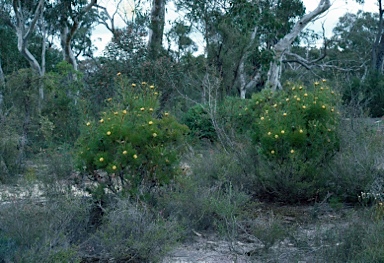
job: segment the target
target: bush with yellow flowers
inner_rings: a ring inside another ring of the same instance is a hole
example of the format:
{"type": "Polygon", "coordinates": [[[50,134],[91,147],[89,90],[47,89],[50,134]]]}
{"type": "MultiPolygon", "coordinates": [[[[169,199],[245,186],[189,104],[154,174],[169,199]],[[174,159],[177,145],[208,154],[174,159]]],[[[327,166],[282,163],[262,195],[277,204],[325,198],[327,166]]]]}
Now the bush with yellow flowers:
{"type": "Polygon", "coordinates": [[[177,166],[183,135],[187,133],[187,127],[178,123],[176,119],[168,112],[159,112],[159,93],[153,85],[144,82],[140,84],[130,83],[118,73],[116,80],[121,89],[116,97],[107,99],[107,103],[110,105],[106,111],[102,113],[99,119],[85,121],[81,136],[78,141],[78,167],[91,178],[99,183],[99,188],[108,188],[113,191],[123,190],[132,195],[137,194],[141,186],[148,187],[169,183],[177,171],[177,166]]]}
{"type": "Polygon", "coordinates": [[[339,95],[326,86],[326,81],[321,82],[315,82],[314,86],[309,89],[299,85],[294,85],[287,87],[282,91],[275,92],[264,90],[254,95],[252,99],[252,107],[255,114],[255,124],[252,131],[253,139],[265,165],[261,174],[261,183],[265,186],[264,193],[271,193],[273,198],[293,202],[310,199],[318,196],[321,189],[326,183],[320,175],[319,169],[338,152],[339,145],[338,132],[339,115],[336,108],[339,101],[339,95]]]}

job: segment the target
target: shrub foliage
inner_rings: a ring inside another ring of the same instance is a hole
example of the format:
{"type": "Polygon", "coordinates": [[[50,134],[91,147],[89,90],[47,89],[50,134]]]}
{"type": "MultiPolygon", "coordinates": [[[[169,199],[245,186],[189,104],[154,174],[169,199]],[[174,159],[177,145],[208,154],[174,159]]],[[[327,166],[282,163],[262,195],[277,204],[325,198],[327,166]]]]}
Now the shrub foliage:
{"type": "Polygon", "coordinates": [[[167,183],[171,180],[177,170],[176,166],[183,136],[188,131],[187,127],[178,123],[176,119],[167,112],[158,112],[159,102],[159,94],[154,86],[146,83],[128,85],[128,81],[118,74],[117,79],[121,87],[119,95],[115,98],[106,99],[111,104],[98,120],[87,121],[82,133],[78,141],[79,148],[78,157],[80,168],[93,178],[99,182],[102,187],[108,187],[114,191],[121,187],[133,194],[138,191],[139,186],[152,186],[167,183]]]}
{"type": "Polygon", "coordinates": [[[265,165],[261,175],[261,180],[266,192],[272,193],[273,197],[286,201],[293,202],[314,197],[321,191],[321,185],[325,183],[318,169],[328,162],[338,150],[339,142],[337,130],[339,119],[336,108],[338,101],[338,95],[325,85],[325,81],[321,83],[316,82],[313,89],[309,90],[301,86],[293,86],[277,93],[267,90],[255,94],[252,99],[253,110],[256,115],[252,133],[253,141],[265,165]]]}

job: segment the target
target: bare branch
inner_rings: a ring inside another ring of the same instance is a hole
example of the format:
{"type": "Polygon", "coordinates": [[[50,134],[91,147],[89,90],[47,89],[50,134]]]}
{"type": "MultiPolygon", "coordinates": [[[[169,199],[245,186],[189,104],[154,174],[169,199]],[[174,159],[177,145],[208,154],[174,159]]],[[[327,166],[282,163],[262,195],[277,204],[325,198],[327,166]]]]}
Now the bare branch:
{"type": "Polygon", "coordinates": [[[37,7],[36,8],[34,15],[34,17],[27,31],[23,37],[25,39],[29,39],[29,38],[31,34],[34,30],[36,24],[38,20],[39,19],[40,19],[44,4],[44,0],[40,0],[37,7]]]}

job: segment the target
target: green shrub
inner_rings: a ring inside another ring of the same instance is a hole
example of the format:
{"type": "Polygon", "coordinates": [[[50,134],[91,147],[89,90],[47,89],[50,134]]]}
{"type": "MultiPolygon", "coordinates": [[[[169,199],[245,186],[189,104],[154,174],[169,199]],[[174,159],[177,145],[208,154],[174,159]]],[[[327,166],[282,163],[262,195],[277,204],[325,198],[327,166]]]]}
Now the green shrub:
{"type": "Polygon", "coordinates": [[[198,139],[206,139],[212,142],[217,140],[217,135],[214,127],[212,123],[212,119],[203,105],[196,105],[191,107],[183,117],[183,124],[187,125],[191,132],[192,136],[198,139]]]}
{"type": "Polygon", "coordinates": [[[339,128],[340,150],[328,164],[324,172],[329,178],[328,188],[331,193],[338,197],[344,202],[351,203],[355,203],[359,202],[358,197],[362,192],[379,193],[383,193],[383,182],[384,174],[382,165],[382,161],[384,157],[384,141],[382,133],[378,132],[369,118],[353,118],[342,120],[339,128]]]}
{"type": "Polygon", "coordinates": [[[3,117],[5,118],[0,119],[0,124],[2,127],[2,131],[0,135],[0,182],[4,183],[11,179],[13,175],[19,174],[23,170],[22,161],[23,154],[19,147],[20,140],[25,139],[18,133],[19,131],[13,127],[13,118],[7,118],[3,117]]]}
{"type": "Polygon", "coordinates": [[[158,206],[165,214],[165,215],[178,218],[183,224],[187,230],[206,231],[219,231],[223,234],[234,234],[223,231],[229,231],[228,228],[232,228],[231,224],[235,224],[236,218],[240,217],[241,211],[246,203],[250,200],[249,188],[253,178],[248,177],[241,172],[243,168],[240,163],[233,161],[234,156],[223,152],[221,148],[210,148],[193,155],[193,157],[184,164],[189,169],[187,175],[178,177],[174,185],[170,186],[168,191],[164,191],[159,199],[158,206]]]}
{"type": "Polygon", "coordinates": [[[190,108],[183,118],[183,123],[189,127],[192,136],[199,139],[206,139],[212,142],[215,142],[221,134],[217,132],[224,132],[232,135],[233,134],[242,135],[247,133],[252,123],[252,112],[249,107],[250,103],[250,100],[245,100],[235,97],[227,97],[222,101],[218,102],[217,109],[209,109],[207,105],[196,105],[190,108]],[[213,124],[214,120],[221,130],[216,131],[215,126],[213,124]],[[210,110],[213,114],[208,114],[210,110]]]}
{"type": "Polygon", "coordinates": [[[262,164],[260,166],[260,183],[265,187],[261,191],[274,199],[287,202],[294,202],[306,200],[314,197],[324,190],[325,184],[324,178],[320,176],[319,169],[331,159],[339,149],[339,140],[337,130],[339,119],[336,108],[338,101],[338,97],[335,92],[328,88],[324,83],[316,83],[312,91],[300,86],[294,86],[288,89],[274,93],[268,89],[256,94],[252,97],[252,107],[255,114],[254,126],[252,132],[253,142],[257,147],[262,164]]]}
{"type": "Polygon", "coordinates": [[[45,142],[58,143],[74,143],[79,135],[80,122],[82,115],[81,107],[83,106],[79,97],[80,91],[84,90],[81,74],[73,69],[72,65],[64,61],[56,65],[55,72],[49,72],[44,78],[44,82],[46,90],[45,99],[41,114],[40,129],[45,142]]]}
{"type": "Polygon", "coordinates": [[[234,133],[237,135],[241,135],[248,134],[252,126],[253,120],[253,113],[250,106],[252,101],[248,99],[242,99],[238,97],[226,97],[220,104],[218,114],[219,120],[223,125],[223,126],[227,132],[234,133]]]}
{"type": "Polygon", "coordinates": [[[382,233],[384,230],[384,225],[383,220],[377,221],[373,221],[368,217],[370,213],[369,211],[359,211],[362,215],[349,222],[345,227],[333,228],[327,232],[328,236],[323,242],[325,242],[330,245],[324,247],[319,252],[325,262],[380,262],[384,262],[384,239],[382,233]]]}
{"type": "Polygon", "coordinates": [[[179,157],[183,135],[188,131],[187,127],[178,123],[167,111],[158,116],[159,95],[154,86],[144,82],[140,85],[133,84],[128,85],[125,79],[119,75],[118,80],[121,86],[121,93],[115,99],[109,98],[110,106],[102,115],[100,120],[87,122],[77,143],[78,147],[78,167],[99,182],[102,188],[108,187],[114,192],[118,186],[128,191],[132,195],[138,194],[139,186],[145,186],[149,187],[169,183],[177,171],[176,167],[179,157]]]}
{"type": "Polygon", "coordinates": [[[182,238],[179,226],[174,220],[168,219],[164,219],[160,213],[155,213],[144,207],[138,204],[132,204],[130,200],[126,198],[118,200],[115,206],[109,208],[106,212],[103,224],[92,237],[82,244],[85,259],[86,258],[91,258],[96,262],[106,262],[112,259],[117,262],[157,262],[182,238]]]}
{"type": "Polygon", "coordinates": [[[75,197],[66,195],[62,192],[58,198],[54,199],[44,200],[42,205],[31,199],[20,200],[12,202],[9,204],[2,204],[0,211],[0,246],[5,246],[0,248],[0,261],[13,262],[80,262],[77,246],[86,240],[88,236],[87,231],[90,207],[90,202],[83,198],[75,197]],[[6,261],[7,257],[10,261],[6,261]]]}
{"type": "Polygon", "coordinates": [[[382,75],[378,72],[370,72],[366,78],[354,78],[351,83],[347,82],[344,88],[343,93],[343,98],[344,104],[358,105],[363,106],[363,110],[368,111],[371,117],[382,117],[384,114],[384,79],[382,75]]]}

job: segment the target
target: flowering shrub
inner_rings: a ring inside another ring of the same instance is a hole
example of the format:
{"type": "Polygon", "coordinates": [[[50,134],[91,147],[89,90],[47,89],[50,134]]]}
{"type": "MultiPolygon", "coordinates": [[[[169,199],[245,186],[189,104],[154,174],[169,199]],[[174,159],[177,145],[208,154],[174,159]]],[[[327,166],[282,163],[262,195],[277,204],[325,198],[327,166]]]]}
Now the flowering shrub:
{"type": "Polygon", "coordinates": [[[178,162],[180,142],[187,131],[186,126],[179,124],[169,112],[158,113],[159,95],[154,86],[146,83],[128,85],[126,80],[118,73],[117,80],[121,87],[119,95],[114,98],[106,99],[110,106],[97,120],[90,120],[85,123],[82,133],[78,142],[78,154],[79,166],[89,175],[103,187],[107,187],[113,191],[124,190],[128,190],[130,194],[135,194],[140,186],[151,186],[168,183],[176,173],[175,166],[178,162]]]}
{"type": "Polygon", "coordinates": [[[317,194],[322,183],[322,179],[319,175],[318,168],[325,164],[338,150],[339,144],[337,129],[339,118],[336,108],[340,96],[325,85],[325,81],[321,83],[316,82],[312,90],[299,86],[292,86],[285,90],[276,93],[266,90],[254,95],[252,99],[252,105],[256,119],[253,131],[253,141],[257,146],[259,152],[271,169],[264,179],[269,192],[280,193],[278,197],[294,201],[311,198],[317,194]]]}

